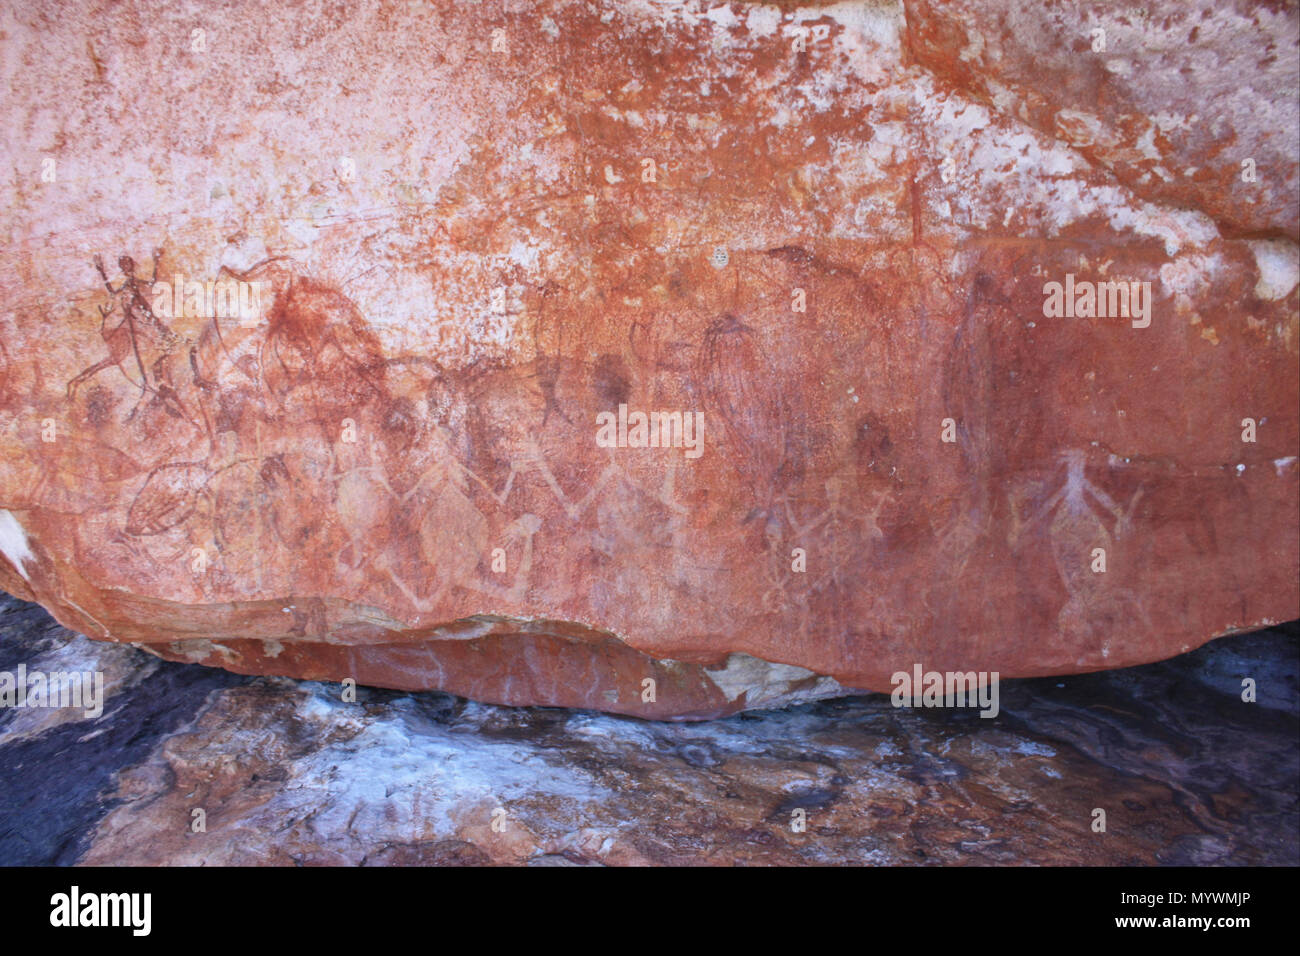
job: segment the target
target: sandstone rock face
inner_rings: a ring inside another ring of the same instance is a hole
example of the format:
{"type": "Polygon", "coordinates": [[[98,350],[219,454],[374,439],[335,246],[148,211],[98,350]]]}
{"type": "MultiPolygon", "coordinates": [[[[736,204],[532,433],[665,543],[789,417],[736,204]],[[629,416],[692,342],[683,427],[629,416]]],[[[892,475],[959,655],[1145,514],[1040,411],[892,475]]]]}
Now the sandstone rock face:
{"type": "Polygon", "coordinates": [[[4,11],[0,95],[8,158],[0,285],[0,586],[88,635],[233,670],[452,692],[496,703],[582,706],[652,717],[701,717],[851,689],[889,690],[896,670],[998,671],[1003,678],[1087,671],[1165,658],[1225,633],[1300,616],[1300,325],[1296,7],[1152,1],[1138,11],[983,0],[790,6],[687,2],[299,3],[274,11],[237,3],[219,17],[150,1],[71,12],[44,1],[4,11]],[[638,412],[667,419],[672,447],[639,447],[638,412]]]}

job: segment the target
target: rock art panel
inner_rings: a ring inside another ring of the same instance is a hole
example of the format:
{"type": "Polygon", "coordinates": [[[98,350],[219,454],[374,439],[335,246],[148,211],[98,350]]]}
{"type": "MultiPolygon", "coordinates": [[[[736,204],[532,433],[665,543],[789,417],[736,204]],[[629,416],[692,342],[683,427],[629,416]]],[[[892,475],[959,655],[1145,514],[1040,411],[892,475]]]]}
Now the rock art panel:
{"type": "Polygon", "coordinates": [[[0,586],[87,635],[236,671],[453,692],[493,703],[585,707],[655,718],[697,718],[855,690],[890,691],[894,672],[929,669],[1039,676],[1119,667],[1169,657],[1224,634],[1300,617],[1300,229],[1297,224],[1300,51],[1294,7],[1146,3],[1144,18],[1097,8],[913,0],[816,5],[677,2],[359,3],[338,19],[307,3],[238,12],[260,42],[189,44],[193,24],[160,2],[138,0],[105,32],[106,10],[7,9],[0,109],[12,120],[0,276],[0,586]],[[89,51],[51,75],[25,67],[66,49],[89,51]]]}

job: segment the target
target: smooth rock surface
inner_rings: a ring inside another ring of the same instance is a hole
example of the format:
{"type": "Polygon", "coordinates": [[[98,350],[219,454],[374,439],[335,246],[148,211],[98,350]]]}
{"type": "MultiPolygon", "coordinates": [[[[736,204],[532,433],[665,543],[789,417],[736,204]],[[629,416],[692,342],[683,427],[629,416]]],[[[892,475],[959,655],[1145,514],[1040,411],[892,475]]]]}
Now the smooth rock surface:
{"type": "Polygon", "coordinates": [[[492,703],[573,705],[651,717],[701,717],[857,689],[887,690],[896,670],[998,671],[1004,677],[1075,673],[1162,659],[1227,633],[1300,617],[1300,261],[1296,207],[1300,14],[1294,5],[1149,2],[1142,23],[1102,5],[851,3],[805,8],[685,2],[307,3],[201,12],[155,0],[72,9],[41,0],[3,8],[0,110],[10,165],[0,225],[0,584],[85,634],[237,671],[454,692],[492,703]],[[150,283],[156,277],[267,283],[255,320],[163,314],[150,283]],[[597,417],[620,408],[702,415],[701,450],[599,446],[597,417]],[[1046,282],[1149,282],[1150,319],[1045,317],[1046,282]]]}
{"type": "Polygon", "coordinates": [[[894,709],[885,695],[845,698],[691,724],[653,722],[584,711],[486,706],[442,694],[360,690],[357,703],[342,703],[339,685],[236,676],[205,667],[166,663],[132,649],[86,640],[57,627],[38,607],[0,597],[0,669],[102,669],[110,686],[102,718],[93,721],[68,711],[0,710],[0,865],[66,863],[109,865],[525,864],[530,865],[747,864],[1298,865],[1296,780],[1300,770],[1300,632],[1294,627],[1226,638],[1170,662],[1076,677],[1006,682],[999,717],[984,720],[969,712],[894,709]],[[1257,703],[1240,700],[1243,676],[1257,680],[1257,703]],[[1096,808],[1106,810],[1106,833],[1092,831],[1096,808]],[[195,810],[202,809],[207,832],[194,832],[195,810]]]}

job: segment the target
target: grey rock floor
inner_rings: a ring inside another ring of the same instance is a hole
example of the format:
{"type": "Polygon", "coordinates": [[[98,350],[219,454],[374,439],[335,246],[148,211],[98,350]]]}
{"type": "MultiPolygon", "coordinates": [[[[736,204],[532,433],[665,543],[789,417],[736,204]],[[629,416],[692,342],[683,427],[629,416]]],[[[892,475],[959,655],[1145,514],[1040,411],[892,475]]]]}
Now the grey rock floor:
{"type": "Polygon", "coordinates": [[[588,712],[488,706],[437,693],[410,694],[361,688],[356,703],[344,703],[337,685],[239,676],[198,666],[167,663],[129,647],[93,642],[57,626],[41,608],[0,594],[0,671],[103,671],[106,687],[104,713],[94,720],[72,709],[0,709],[0,864],[791,864],[1300,864],[1300,629],[1293,625],[1227,638],[1167,662],[1099,674],[1002,682],[1000,716],[984,720],[971,710],[895,710],[884,694],[847,698],[703,723],[655,723],[588,712]],[[1257,681],[1257,703],[1241,701],[1242,677],[1257,681]],[[1106,832],[1093,829],[1098,808],[1106,812],[1106,832]]]}

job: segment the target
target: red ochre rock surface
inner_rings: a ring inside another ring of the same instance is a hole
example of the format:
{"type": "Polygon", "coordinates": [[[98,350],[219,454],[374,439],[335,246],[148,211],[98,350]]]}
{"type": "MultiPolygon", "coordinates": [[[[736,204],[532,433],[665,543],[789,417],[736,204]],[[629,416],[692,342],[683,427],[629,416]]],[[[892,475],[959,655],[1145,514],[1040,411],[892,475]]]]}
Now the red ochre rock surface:
{"type": "Polygon", "coordinates": [[[243,4],[195,14],[157,1],[71,8],[42,0],[3,12],[0,99],[8,167],[0,249],[0,586],[88,635],[237,671],[448,691],[495,703],[589,707],[649,717],[702,717],[853,689],[890,690],[894,671],[995,671],[1005,677],[1085,672],[1166,658],[1226,633],[1300,617],[1300,350],[1297,6],[1217,2],[1098,4],[871,2],[815,6],[664,2],[243,4]],[[597,423],[622,407],[703,421],[698,448],[604,447],[597,423]],[[195,295],[169,310],[159,283],[259,282],[255,315],[242,319],[195,295]],[[1083,296],[1116,281],[1141,291],[1139,312],[1044,309],[1054,282],[1083,296]]]}

